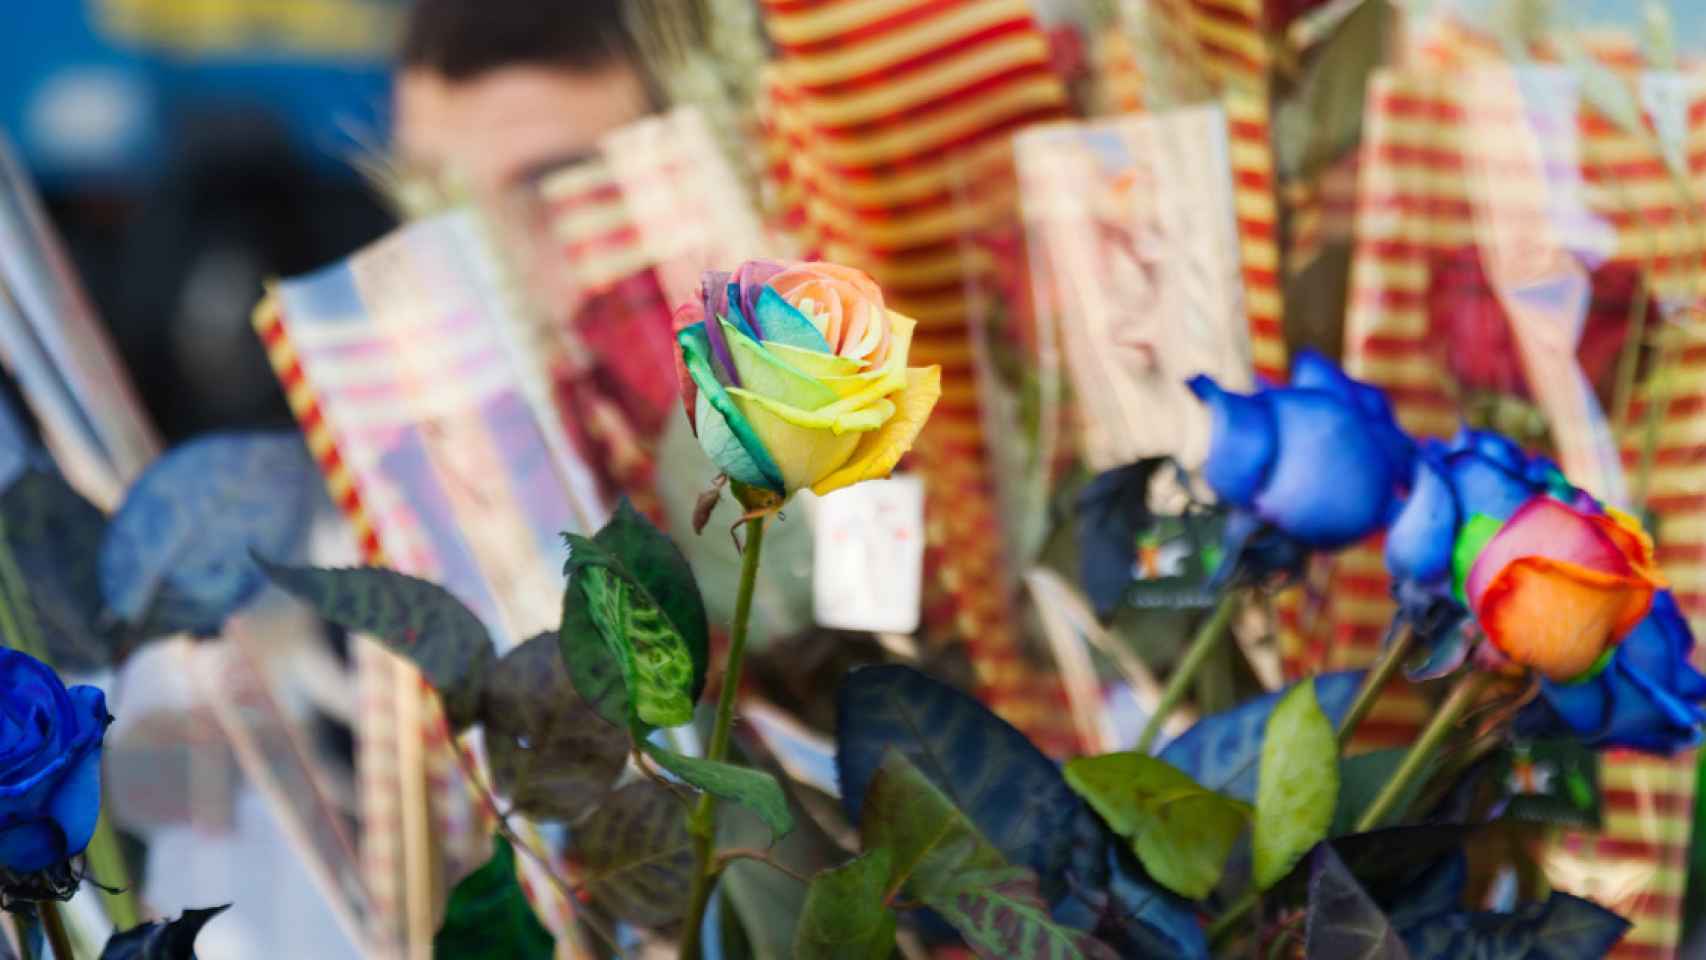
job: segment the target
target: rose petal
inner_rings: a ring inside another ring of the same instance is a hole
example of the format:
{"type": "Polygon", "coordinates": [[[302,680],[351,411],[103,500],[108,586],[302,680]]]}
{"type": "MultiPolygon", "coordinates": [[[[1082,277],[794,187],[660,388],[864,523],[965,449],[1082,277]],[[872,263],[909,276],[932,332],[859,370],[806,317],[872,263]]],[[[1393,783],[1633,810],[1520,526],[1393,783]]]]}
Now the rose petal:
{"type": "Polygon", "coordinates": [[[940,367],[932,366],[924,368],[911,368],[906,371],[906,386],[892,397],[897,412],[879,430],[862,435],[858,446],[841,468],[819,480],[811,489],[819,495],[866,480],[886,477],[913,444],[941,394],[940,367]]]}
{"type": "Polygon", "coordinates": [[[1444,577],[1450,570],[1454,539],[1462,516],[1445,467],[1434,455],[1425,453],[1418,460],[1411,491],[1388,531],[1384,548],[1387,565],[1395,577],[1421,582],[1433,581],[1444,577]]]}
{"type": "Polygon", "coordinates": [[[1639,623],[1649,609],[1654,587],[1640,577],[1608,573],[1545,556],[1521,556],[1503,565],[1499,573],[1483,587],[1473,611],[1490,641],[1504,654],[1554,680],[1567,681],[1578,677],[1595,665],[1606,649],[1639,623]]]}
{"type": "Polygon", "coordinates": [[[836,401],[838,393],[818,380],[792,367],[768,351],[760,344],[724,323],[724,334],[744,390],[805,410],[816,410],[836,401]]]}
{"type": "Polygon", "coordinates": [[[1540,557],[1572,564],[1613,577],[1637,577],[1637,569],[1623,548],[1628,538],[1625,534],[1613,534],[1617,524],[1608,518],[1585,515],[1547,496],[1535,496],[1514,512],[1476,558],[1465,579],[1464,596],[1472,610],[1479,605],[1481,595],[1504,567],[1520,557],[1540,557]]]}
{"type": "MultiPolygon", "coordinates": [[[[697,386],[689,374],[681,350],[675,350],[674,361],[679,390],[690,427],[697,433],[696,409],[697,386]]],[[[690,327],[703,325],[705,314],[703,306],[696,302],[687,302],[678,307],[672,318],[674,332],[678,337],[682,331],[690,327]]]]}
{"type": "Polygon", "coordinates": [[[1277,431],[1269,404],[1260,396],[1250,396],[1228,392],[1207,376],[1199,375],[1188,381],[1188,386],[1209,409],[1211,416],[1211,446],[1202,470],[1205,480],[1221,500],[1233,505],[1247,506],[1263,486],[1276,454],[1277,431]]]}
{"type": "Polygon", "coordinates": [[[779,494],[784,492],[781,473],[755,432],[730,399],[726,389],[711,372],[707,328],[715,325],[706,323],[683,330],[677,335],[685,365],[698,390],[696,420],[700,444],[716,465],[731,477],[751,486],[768,489],[779,494]]]}
{"type": "Polygon", "coordinates": [[[860,434],[877,429],[895,413],[895,406],[886,399],[860,409],[826,417],[820,413],[792,408],[763,396],[737,389],[730,391],[730,396],[776,460],[788,492],[807,487],[844,464],[858,446],[860,434]]]}

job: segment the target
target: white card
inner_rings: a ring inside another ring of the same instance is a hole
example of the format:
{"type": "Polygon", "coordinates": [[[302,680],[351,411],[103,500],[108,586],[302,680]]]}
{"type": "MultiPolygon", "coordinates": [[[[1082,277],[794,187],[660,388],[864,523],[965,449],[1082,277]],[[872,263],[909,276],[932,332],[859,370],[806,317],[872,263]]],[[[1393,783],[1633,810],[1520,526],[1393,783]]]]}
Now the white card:
{"type": "Polygon", "coordinates": [[[917,629],[920,619],[924,545],[924,484],[920,477],[898,475],[882,480],[866,481],[808,501],[814,529],[813,595],[815,620],[821,627],[907,634],[917,629]]]}

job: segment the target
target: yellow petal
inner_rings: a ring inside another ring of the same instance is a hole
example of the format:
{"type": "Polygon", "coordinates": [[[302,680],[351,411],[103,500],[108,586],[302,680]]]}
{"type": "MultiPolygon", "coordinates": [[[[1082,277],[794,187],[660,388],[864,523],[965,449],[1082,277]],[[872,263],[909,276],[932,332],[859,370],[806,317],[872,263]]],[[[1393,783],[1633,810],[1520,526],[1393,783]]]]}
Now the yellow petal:
{"type": "Polygon", "coordinates": [[[897,411],[879,430],[861,435],[857,448],[841,467],[813,484],[812,490],[819,495],[865,480],[886,477],[905,453],[910,450],[941,394],[940,367],[906,369],[906,386],[892,398],[897,411]]]}
{"type": "Polygon", "coordinates": [[[821,379],[846,377],[859,373],[863,364],[858,360],[820,352],[773,341],[765,341],[765,348],[774,356],[804,374],[821,379]]]}
{"type": "Polygon", "coordinates": [[[817,409],[837,400],[839,393],[813,377],[793,367],[767,350],[765,346],[748,337],[723,320],[723,331],[742,387],[751,392],[776,399],[790,406],[806,409],[817,409]]]}
{"type": "Polygon", "coordinates": [[[883,397],[865,407],[832,413],[802,410],[740,388],[729,388],[728,393],[738,409],[751,425],[782,474],[787,492],[806,487],[843,465],[858,446],[861,434],[876,430],[896,414],[896,406],[883,397]]]}

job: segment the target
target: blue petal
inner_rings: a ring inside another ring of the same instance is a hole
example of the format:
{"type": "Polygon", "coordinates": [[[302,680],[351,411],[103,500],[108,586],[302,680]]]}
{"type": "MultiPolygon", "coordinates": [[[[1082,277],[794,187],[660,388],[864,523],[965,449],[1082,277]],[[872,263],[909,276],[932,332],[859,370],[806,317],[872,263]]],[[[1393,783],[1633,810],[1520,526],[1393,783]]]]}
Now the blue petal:
{"type": "Polygon", "coordinates": [[[1399,579],[1427,582],[1442,578],[1449,573],[1458,526],[1462,521],[1462,515],[1446,468],[1434,455],[1425,453],[1418,458],[1410,493],[1388,531],[1385,546],[1386,562],[1393,575],[1399,579]]]}
{"type": "Polygon", "coordinates": [[[1676,697],[1661,684],[1662,678],[1646,674],[1614,659],[1605,678],[1610,689],[1611,709],[1610,722],[1601,734],[1599,745],[1624,747],[1656,753],[1668,753],[1698,745],[1702,739],[1700,727],[1705,716],[1695,707],[1676,697]]]}
{"type": "Polygon", "coordinates": [[[1482,456],[1472,451],[1459,451],[1451,455],[1448,462],[1462,517],[1484,514],[1501,521],[1507,519],[1521,506],[1540,492],[1519,474],[1500,466],[1496,460],[1482,456]]]}
{"type": "Polygon", "coordinates": [[[787,302],[772,287],[764,286],[758,296],[755,310],[757,325],[767,340],[822,353],[832,352],[829,344],[817,327],[799,310],[787,302]]]}
{"type": "Polygon", "coordinates": [[[98,740],[85,745],[81,754],[73,763],[55,790],[46,811],[58,825],[65,843],[64,854],[72,857],[85,849],[93,835],[101,805],[100,769],[102,752],[98,740]]]}
{"type": "Polygon", "coordinates": [[[1294,355],[1290,369],[1290,387],[1321,390],[1332,394],[1348,404],[1358,403],[1355,393],[1355,384],[1337,364],[1315,350],[1303,348],[1294,355]]]}
{"type": "Polygon", "coordinates": [[[1389,515],[1397,480],[1358,410],[1327,394],[1312,390],[1279,390],[1266,395],[1278,438],[1276,456],[1252,505],[1259,515],[1304,543],[1317,548],[1336,548],[1361,540],[1381,527],[1389,515]]]}
{"type": "Polygon", "coordinates": [[[1451,447],[1454,452],[1472,452],[1499,465],[1514,473],[1522,473],[1528,465],[1528,458],[1520,446],[1505,436],[1491,431],[1476,430],[1464,427],[1454,436],[1451,447]]]}
{"type": "Polygon", "coordinates": [[[738,284],[732,281],[727,286],[726,294],[728,303],[728,314],[726,319],[736,327],[742,333],[754,340],[762,339],[749,321],[741,307],[742,300],[738,284]]]}
{"type": "Polygon", "coordinates": [[[19,874],[36,872],[55,865],[69,857],[62,831],[51,819],[44,817],[9,824],[0,828],[0,866],[19,874]]]}
{"type": "Polygon", "coordinates": [[[1243,506],[1249,505],[1261,488],[1275,457],[1277,444],[1275,421],[1264,395],[1249,396],[1227,392],[1207,376],[1199,375],[1189,381],[1189,387],[1211,410],[1211,445],[1203,470],[1205,480],[1223,502],[1243,506]]]}

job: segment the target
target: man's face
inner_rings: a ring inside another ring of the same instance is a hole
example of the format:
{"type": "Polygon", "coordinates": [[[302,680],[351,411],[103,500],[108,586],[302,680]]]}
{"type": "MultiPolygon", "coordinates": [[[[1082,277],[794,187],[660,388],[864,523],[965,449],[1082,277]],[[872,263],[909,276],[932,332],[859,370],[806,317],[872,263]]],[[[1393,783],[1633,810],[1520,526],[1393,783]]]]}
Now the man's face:
{"type": "Polygon", "coordinates": [[[569,69],[533,65],[498,68],[466,80],[452,81],[429,69],[407,68],[398,79],[395,95],[395,139],[399,151],[408,167],[430,176],[447,177],[472,189],[479,198],[490,201],[505,200],[543,174],[591,154],[601,136],[644,115],[648,110],[647,94],[637,70],[625,61],[615,60],[603,67],[569,69]]]}

